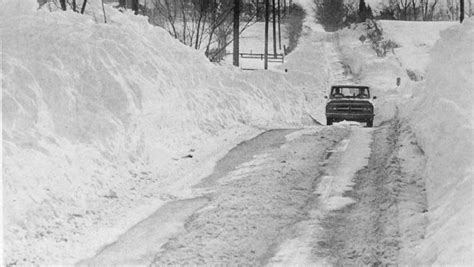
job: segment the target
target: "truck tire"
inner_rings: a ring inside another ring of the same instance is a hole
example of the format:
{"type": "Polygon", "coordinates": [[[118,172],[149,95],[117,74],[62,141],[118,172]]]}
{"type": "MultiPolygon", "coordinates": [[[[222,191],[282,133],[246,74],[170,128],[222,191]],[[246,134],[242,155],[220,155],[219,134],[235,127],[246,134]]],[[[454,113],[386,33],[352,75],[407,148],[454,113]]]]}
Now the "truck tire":
{"type": "Polygon", "coordinates": [[[373,118],[372,120],[368,120],[367,123],[367,127],[373,127],[373,118]]]}
{"type": "Polygon", "coordinates": [[[331,118],[327,118],[327,125],[329,126],[333,124],[333,122],[331,118]]]}

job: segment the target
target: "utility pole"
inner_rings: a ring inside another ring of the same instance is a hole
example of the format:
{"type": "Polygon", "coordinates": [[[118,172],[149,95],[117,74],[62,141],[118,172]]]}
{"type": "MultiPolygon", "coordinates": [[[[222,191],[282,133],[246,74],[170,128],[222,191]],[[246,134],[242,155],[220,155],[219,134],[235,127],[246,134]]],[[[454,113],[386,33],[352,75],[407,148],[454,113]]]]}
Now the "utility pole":
{"type": "Polygon", "coordinates": [[[268,68],[268,40],[269,22],[269,1],[271,0],[265,0],[265,39],[264,58],[264,69],[267,70],[268,68]]]}
{"type": "Polygon", "coordinates": [[[239,26],[240,20],[239,22],[240,12],[240,0],[234,0],[234,12],[233,33],[233,65],[238,67],[239,65],[239,26]]]}
{"type": "Polygon", "coordinates": [[[276,32],[276,9],[275,0],[272,0],[272,10],[273,28],[273,48],[274,58],[278,57],[277,56],[277,51],[276,44],[277,44],[276,37],[277,39],[276,32]]]}
{"type": "Polygon", "coordinates": [[[279,50],[283,49],[281,47],[281,0],[278,0],[278,11],[277,9],[278,15],[278,34],[279,46],[279,50]]]}
{"type": "Polygon", "coordinates": [[[464,19],[465,8],[464,7],[464,0],[460,0],[460,23],[462,23],[464,19]]]}

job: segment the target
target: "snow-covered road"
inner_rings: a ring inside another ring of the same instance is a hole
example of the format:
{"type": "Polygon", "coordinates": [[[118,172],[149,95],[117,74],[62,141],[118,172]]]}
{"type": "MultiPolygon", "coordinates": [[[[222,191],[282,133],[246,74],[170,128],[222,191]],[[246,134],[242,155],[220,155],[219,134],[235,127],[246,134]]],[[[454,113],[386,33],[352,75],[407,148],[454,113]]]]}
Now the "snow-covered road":
{"type": "MultiPolygon", "coordinates": [[[[454,22],[424,22],[378,21],[383,28],[382,41],[369,42],[373,27],[371,22],[357,24],[329,34],[314,19],[314,0],[296,0],[307,12],[298,46],[285,59],[284,64],[271,66],[272,71],[246,71],[209,62],[203,54],[180,44],[164,30],[150,25],[146,17],[120,11],[110,5],[94,5],[82,15],[71,12],[39,10],[37,0],[7,0],[0,4],[0,31],[2,35],[2,128],[3,244],[3,264],[9,266],[90,265],[99,266],[117,264],[150,265],[390,265],[415,266],[472,264],[473,143],[472,76],[474,18],[469,18],[461,26],[454,22]],[[327,90],[333,83],[352,83],[368,85],[375,96],[375,129],[366,129],[357,124],[339,124],[329,127],[313,125],[324,123],[327,90]],[[383,40],[397,45],[382,58],[378,52],[383,40]],[[103,13],[108,23],[102,23],[95,15],[103,13]]],[[[257,23],[241,46],[248,51],[259,51],[263,46],[262,24],[257,23]]]]}
{"type": "Polygon", "coordinates": [[[93,258],[80,262],[86,265],[119,264],[152,264],[160,265],[179,264],[189,265],[202,264],[259,265],[264,264],[277,265],[325,263],[324,258],[314,258],[319,254],[311,253],[323,236],[319,220],[332,210],[353,202],[343,194],[353,186],[352,179],[357,171],[367,165],[372,137],[372,130],[355,125],[341,125],[333,127],[316,127],[299,130],[275,130],[267,132],[234,148],[217,165],[214,173],[194,188],[200,197],[172,202],[159,209],[150,217],[135,226],[113,243],[103,249],[93,258]]]}

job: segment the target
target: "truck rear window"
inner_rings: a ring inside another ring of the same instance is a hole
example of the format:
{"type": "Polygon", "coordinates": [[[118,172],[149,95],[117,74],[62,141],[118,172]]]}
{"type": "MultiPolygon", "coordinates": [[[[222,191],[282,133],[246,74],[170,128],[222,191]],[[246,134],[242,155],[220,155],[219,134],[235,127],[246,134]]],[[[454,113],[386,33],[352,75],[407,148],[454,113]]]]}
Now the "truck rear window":
{"type": "Polygon", "coordinates": [[[355,87],[333,87],[331,91],[331,98],[361,98],[366,99],[370,98],[370,96],[368,88],[364,87],[359,88],[355,87]]]}

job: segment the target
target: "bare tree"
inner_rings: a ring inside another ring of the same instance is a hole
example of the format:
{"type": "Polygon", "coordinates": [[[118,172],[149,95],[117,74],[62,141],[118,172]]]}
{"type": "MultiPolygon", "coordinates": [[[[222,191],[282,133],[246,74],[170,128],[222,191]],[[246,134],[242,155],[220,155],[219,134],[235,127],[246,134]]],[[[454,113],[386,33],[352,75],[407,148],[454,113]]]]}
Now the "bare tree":
{"type": "Polygon", "coordinates": [[[421,16],[422,20],[427,21],[431,20],[433,19],[434,11],[438,3],[438,0],[420,0],[420,8],[421,16]]]}
{"type": "Polygon", "coordinates": [[[101,2],[103,13],[104,19],[104,23],[107,23],[106,12],[105,11],[104,0],[101,0],[101,2]]]}
{"type": "Polygon", "coordinates": [[[380,16],[386,19],[414,20],[431,20],[433,15],[434,9],[438,2],[438,0],[389,0],[382,11],[380,12],[380,16]]]}
{"type": "Polygon", "coordinates": [[[324,27],[327,31],[334,31],[344,26],[344,21],[347,14],[347,8],[345,5],[343,0],[314,0],[316,8],[316,16],[319,21],[324,27]]]}
{"type": "Polygon", "coordinates": [[[469,13],[468,11],[469,16],[472,16],[473,12],[472,11],[472,0],[468,0],[469,9],[468,7],[469,13]]]}
{"type": "Polygon", "coordinates": [[[472,6],[471,4],[471,0],[467,0],[468,8],[467,13],[466,10],[466,0],[447,0],[446,4],[447,6],[447,10],[449,17],[449,19],[454,21],[459,19],[461,23],[464,19],[465,14],[471,15],[471,10],[472,6]]]}
{"type": "Polygon", "coordinates": [[[452,21],[457,19],[459,11],[458,0],[446,0],[446,12],[450,21],[451,19],[452,21]]]}
{"type": "Polygon", "coordinates": [[[84,1],[81,8],[81,14],[84,14],[87,3],[87,0],[84,0],[84,1]]]}
{"type": "Polygon", "coordinates": [[[417,7],[417,5],[418,1],[416,0],[411,0],[412,8],[413,16],[413,20],[416,21],[418,17],[417,14],[418,16],[418,11],[419,7],[417,7]]]}
{"type": "Polygon", "coordinates": [[[227,47],[236,38],[232,35],[239,34],[255,22],[256,13],[254,8],[242,10],[239,5],[238,15],[232,18],[232,14],[235,12],[234,8],[235,0],[154,0],[153,8],[148,15],[151,23],[162,27],[167,30],[170,34],[183,43],[198,50],[203,49],[208,57],[214,61],[219,61],[225,53],[227,47]],[[234,20],[239,16],[239,24],[240,28],[234,31],[234,20]],[[245,23],[240,24],[243,11],[251,15],[245,17],[245,23]]]}
{"type": "Polygon", "coordinates": [[[409,0],[398,0],[396,6],[398,12],[401,20],[407,20],[408,18],[408,11],[410,7],[411,4],[409,0]]]}

